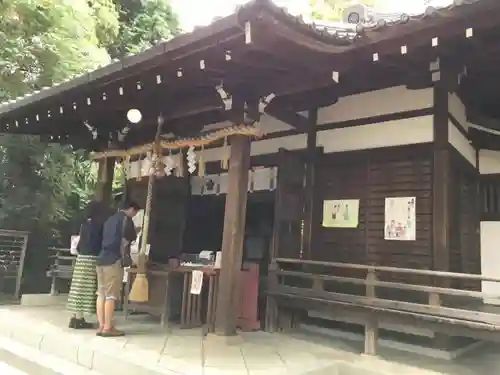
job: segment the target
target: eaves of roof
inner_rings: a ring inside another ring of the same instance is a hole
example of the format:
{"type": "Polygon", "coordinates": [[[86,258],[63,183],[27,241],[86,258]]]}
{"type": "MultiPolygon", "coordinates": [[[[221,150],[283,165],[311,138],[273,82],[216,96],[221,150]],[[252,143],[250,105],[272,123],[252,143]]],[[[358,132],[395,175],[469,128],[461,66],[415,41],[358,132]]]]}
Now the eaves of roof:
{"type": "Polygon", "coordinates": [[[368,10],[369,17],[364,18],[358,14],[359,24],[349,24],[348,22],[330,23],[318,21],[306,22],[303,18],[294,16],[289,13],[284,9],[277,6],[270,0],[253,0],[239,8],[231,15],[218,20],[207,26],[198,28],[193,31],[163,42],[143,52],[114,61],[109,64],[68,79],[64,82],[56,83],[52,86],[0,104],[0,117],[30,104],[42,101],[73,90],[84,85],[105,83],[119,79],[125,70],[138,70],[151,59],[165,57],[180,49],[187,48],[192,44],[202,41],[232,28],[236,30],[241,27],[245,19],[250,19],[261,12],[267,12],[292,28],[328,44],[355,47],[360,44],[370,43],[372,33],[381,33],[385,30],[400,25],[420,24],[436,17],[453,18],[461,9],[480,3],[486,3],[500,0],[455,0],[451,5],[440,8],[429,7],[424,13],[417,15],[407,15],[403,13],[383,14],[368,10]]]}

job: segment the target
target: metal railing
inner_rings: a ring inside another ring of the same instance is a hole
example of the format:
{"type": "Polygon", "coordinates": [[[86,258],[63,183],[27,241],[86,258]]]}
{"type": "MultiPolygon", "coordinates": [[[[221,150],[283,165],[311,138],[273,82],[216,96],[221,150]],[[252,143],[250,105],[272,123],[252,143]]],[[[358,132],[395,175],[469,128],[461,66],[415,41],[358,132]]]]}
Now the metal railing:
{"type": "Polygon", "coordinates": [[[16,299],[20,298],[21,289],[24,266],[25,259],[28,240],[28,232],[15,231],[11,230],[0,230],[0,288],[3,293],[11,294],[16,299]]]}

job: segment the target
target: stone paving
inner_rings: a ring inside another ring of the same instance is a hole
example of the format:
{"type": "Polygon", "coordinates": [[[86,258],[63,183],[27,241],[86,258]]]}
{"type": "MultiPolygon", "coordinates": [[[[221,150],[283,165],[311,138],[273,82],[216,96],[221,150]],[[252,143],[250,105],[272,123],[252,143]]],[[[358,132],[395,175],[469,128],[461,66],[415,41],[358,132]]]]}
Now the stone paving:
{"type": "Polygon", "coordinates": [[[74,331],[67,328],[68,316],[61,307],[29,307],[13,306],[0,308],[0,334],[13,340],[103,374],[119,373],[123,375],[135,374],[202,375],[258,375],[262,374],[289,375],[392,375],[396,374],[415,375],[447,374],[463,375],[500,373],[500,361],[495,359],[498,347],[490,346],[472,360],[454,363],[438,361],[391,352],[380,352],[386,359],[360,356],[355,343],[349,343],[297,333],[293,335],[259,333],[240,333],[241,340],[238,344],[230,345],[213,338],[204,339],[199,329],[184,330],[174,327],[162,330],[157,322],[143,316],[135,316],[125,323],[120,317],[119,326],[128,332],[127,337],[110,339],[96,337],[93,332],[74,331]]]}

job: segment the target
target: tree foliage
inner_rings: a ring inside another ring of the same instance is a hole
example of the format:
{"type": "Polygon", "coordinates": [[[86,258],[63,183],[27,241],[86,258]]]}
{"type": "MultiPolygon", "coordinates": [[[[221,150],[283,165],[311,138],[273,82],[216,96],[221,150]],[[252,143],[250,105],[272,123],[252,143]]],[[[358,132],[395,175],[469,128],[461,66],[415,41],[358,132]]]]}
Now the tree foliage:
{"type": "MultiPolygon", "coordinates": [[[[152,45],[158,40],[172,37],[178,30],[177,20],[167,0],[1,0],[0,8],[0,101],[16,98],[28,92],[51,86],[84,71],[90,70],[109,61],[111,56],[118,59],[127,53],[141,50],[152,45]]],[[[94,192],[96,180],[96,166],[87,159],[84,153],[76,152],[67,146],[43,143],[37,137],[21,136],[1,136],[0,141],[0,228],[23,229],[50,238],[89,201],[94,192]]]]}
{"type": "Polygon", "coordinates": [[[113,58],[121,57],[131,53],[137,53],[155,45],[162,40],[169,39],[178,34],[180,30],[178,20],[168,0],[117,0],[116,5],[119,15],[119,21],[120,25],[117,38],[107,45],[107,49],[113,58]]]}

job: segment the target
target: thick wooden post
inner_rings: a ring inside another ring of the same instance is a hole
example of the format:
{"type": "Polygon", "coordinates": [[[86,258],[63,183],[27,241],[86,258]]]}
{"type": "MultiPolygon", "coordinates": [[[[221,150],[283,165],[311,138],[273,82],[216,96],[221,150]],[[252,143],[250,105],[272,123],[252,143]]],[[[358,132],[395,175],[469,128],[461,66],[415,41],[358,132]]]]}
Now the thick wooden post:
{"type": "MultiPolygon", "coordinates": [[[[458,76],[454,74],[448,61],[441,61],[438,81],[434,84],[434,103],[433,126],[434,133],[433,156],[433,270],[450,271],[450,222],[451,186],[450,182],[451,176],[451,167],[449,137],[449,94],[453,89],[453,83],[458,80],[458,76]]],[[[433,341],[433,345],[438,348],[445,349],[450,345],[451,337],[436,332],[433,341]]],[[[433,280],[433,284],[440,287],[448,287],[452,284],[450,279],[441,278],[433,280]]],[[[436,307],[437,301],[433,298],[430,302],[436,307]]]]}
{"type": "Polygon", "coordinates": [[[316,127],[317,123],[317,109],[313,109],[308,112],[309,127],[307,135],[306,164],[305,172],[304,211],[301,252],[303,259],[311,259],[313,231],[313,223],[314,219],[313,214],[315,181],[315,173],[317,154],[317,131],[316,127]]]}
{"type": "Polygon", "coordinates": [[[448,109],[449,92],[448,85],[448,72],[445,67],[440,73],[440,77],[439,81],[435,82],[434,91],[434,103],[433,126],[434,133],[433,156],[433,270],[449,271],[450,253],[449,244],[450,214],[450,148],[448,140],[449,135],[448,124],[449,120],[448,109]]]}
{"type": "Polygon", "coordinates": [[[240,135],[230,137],[230,151],[227,193],[226,197],[222,247],[222,256],[215,325],[216,334],[227,336],[236,335],[236,328],[239,294],[238,282],[242,261],[242,254],[245,226],[248,185],[248,172],[250,165],[250,138],[240,135]]]}
{"type": "Polygon", "coordinates": [[[111,203],[112,197],[112,186],[114,175],[115,162],[115,158],[107,158],[99,160],[98,179],[95,195],[95,201],[101,201],[107,203],[111,203]]]}

